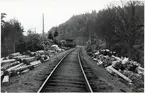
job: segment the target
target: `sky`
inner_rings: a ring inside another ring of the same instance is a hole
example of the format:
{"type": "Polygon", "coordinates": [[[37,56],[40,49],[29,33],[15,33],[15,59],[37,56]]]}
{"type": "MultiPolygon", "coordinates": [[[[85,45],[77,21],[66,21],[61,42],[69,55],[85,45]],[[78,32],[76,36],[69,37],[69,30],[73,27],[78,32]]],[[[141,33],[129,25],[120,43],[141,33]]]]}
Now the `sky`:
{"type": "Polygon", "coordinates": [[[54,26],[58,26],[66,21],[74,15],[82,14],[85,13],[93,11],[91,10],[96,10],[96,12],[97,12],[102,9],[107,8],[107,5],[114,4],[118,4],[122,1],[118,0],[0,0],[0,9],[1,13],[7,13],[5,20],[16,19],[20,22],[23,27],[25,32],[24,34],[26,34],[26,33],[29,29],[36,30],[37,33],[42,33],[42,13],[44,13],[44,31],[47,32],[54,26]]]}

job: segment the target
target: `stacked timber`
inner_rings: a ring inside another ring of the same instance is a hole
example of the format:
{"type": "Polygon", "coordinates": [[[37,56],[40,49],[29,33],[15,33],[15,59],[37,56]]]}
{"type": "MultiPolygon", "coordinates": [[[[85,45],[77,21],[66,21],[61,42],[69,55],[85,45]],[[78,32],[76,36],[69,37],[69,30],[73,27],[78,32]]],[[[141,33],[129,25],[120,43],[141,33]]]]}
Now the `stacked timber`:
{"type": "Polygon", "coordinates": [[[106,70],[110,73],[115,73],[116,74],[122,78],[130,83],[132,83],[132,80],[131,80],[127,77],[115,69],[111,66],[108,66],[107,68],[106,66],[106,70]]]}
{"type": "Polygon", "coordinates": [[[52,56],[56,55],[58,52],[54,50],[49,50],[44,52],[44,50],[40,50],[35,52],[32,52],[28,50],[29,51],[27,51],[22,54],[20,54],[20,52],[15,53],[11,54],[10,54],[6,57],[4,57],[0,59],[1,63],[1,81],[3,85],[8,85],[9,83],[9,78],[16,75],[20,75],[25,73],[33,69],[38,66],[42,63],[47,62],[50,58],[52,56]]]}
{"type": "Polygon", "coordinates": [[[36,58],[34,57],[30,57],[26,58],[22,58],[22,62],[25,64],[29,65],[30,63],[31,62],[36,60],[36,58]]]}
{"type": "Polygon", "coordinates": [[[9,72],[12,70],[17,68],[25,64],[23,63],[19,63],[21,64],[18,64],[6,70],[9,72]]]}
{"type": "Polygon", "coordinates": [[[13,57],[15,59],[26,58],[30,57],[27,55],[21,55],[13,57]]]}
{"type": "Polygon", "coordinates": [[[139,83],[143,82],[143,79],[142,79],[144,76],[144,68],[141,67],[140,64],[135,61],[131,60],[128,59],[130,58],[124,57],[120,57],[116,56],[116,53],[111,51],[107,49],[101,49],[103,50],[98,50],[94,53],[92,55],[93,60],[96,61],[99,66],[104,68],[111,74],[121,77],[121,78],[129,83],[132,83],[133,81],[134,85],[137,81],[139,83]]]}
{"type": "Polygon", "coordinates": [[[29,64],[36,66],[34,65],[39,65],[41,62],[39,59],[38,61],[34,61],[29,64]]]}
{"type": "Polygon", "coordinates": [[[32,70],[34,67],[34,65],[24,65],[24,66],[11,70],[10,73],[11,76],[21,74],[22,71],[30,69],[28,70],[32,70]]]}
{"type": "Polygon", "coordinates": [[[17,61],[15,62],[14,62],[9,65],[1,67],[1,70],[5,70],[16,65],[20,63],[21,62],[17,61]]]}
{"type": "Polygon", "coordinates": [[[18,52],[16,53],[11,54],[10,53],[9,58],[12,58],[16,56],[20,56],[21,55],[20,52],[18,52]]]}
{"type": "Polygon", "coordinates": [[[22,71],[27,70],[28,72],[28,68],[30,71],[32,68],[32,66],[33,68],[35,64],[33,65],[29,65],[27,64],[31,64],[29,63],[35,61],[35,57],[31,57],[27,55],[22,55],[18,52],[19,53],[15,53],[11,54],[7,57],[1,59],[1,79],[2,85],[8,85],[9,82],[9,78],[14,75],[20,74],[22,71]]]}
{"type": "Polygon", "coordinates": [[[1,60],[1,65],[8,63],[11,63],[16,61],[16,59],[9,59],[7,60],[1,60]]]}

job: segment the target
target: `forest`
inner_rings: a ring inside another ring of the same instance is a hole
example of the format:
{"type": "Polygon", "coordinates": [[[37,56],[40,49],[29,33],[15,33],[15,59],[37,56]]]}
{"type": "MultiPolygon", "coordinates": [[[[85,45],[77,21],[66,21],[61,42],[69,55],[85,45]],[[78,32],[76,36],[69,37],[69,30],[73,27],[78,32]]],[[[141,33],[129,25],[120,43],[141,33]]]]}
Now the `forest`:
{"type": "MultiPolygon", "coordinates": [[[[31,29],[30,28],[27,32],[27,35],[23,35],[24,30],[23,27],[19,21],[15,19],[10,19],[9,21],[5,21],[4,18],[6,18],[8,14],[4,13],[1,13],[1,56],[4,57],[8,55],[9,54],[13,53],[18,52],[22,53],[28,51],[26,50],[35,51],[44,49],[42,44],[43,35],[41,34],[36,33],[36,31],[35,31],[31,29]]],[[[46,38],[45,38],[44,42],[48,43],[46,38]]],[[[48,34],[44,35],[47,36],[47,35],[48,34]]]]}
{"type": "MultiPolygon", "coordinates": [[[[144,3],[140,1],[130,1],[126,3],[122,2],[121,6],[116,6],[112,5],[108,6],[108,8],[101,10],[97,12],[94,9],[91,13],[87,13],[78,15],[74,15],[67,21],[57,26],[52,27],[45,35],[47,37],[45,41],[49,44],[53,41],[54,43],[58,43],[60,40],[69,39],[67,38],[74,39],[77,45],[82,45],[86,46],[86,50],[92,53],[95,49],[106,48],[117,52],[118,56],[125,56],[138,62],[142,64],[143,66],[144,58],[143,60],[144,54],[144,3]]],[[[1,55],[4,56],[8,55],[9,53],[18,52],[16,51],[23,52],[28,50],[33,51],[35,51],[43,49],[42,40],[42,34],[38,34],[34,31],[30,30],[27,31],[27,36],[22,35],[24,31],[23,27],[19,21],[15,19],[11,19],[10,21],[5,21],[4,18],[8,15],[5,13],[1,13],[1,55]]]]}
{"type": "Polygon", "coordinates": [[[72,16],[69,20],[64,23],[60,24],[59,26],[53,27],[47,32],[52,33],[56,31],[60,34],[57,36],[57,40],[61,40],[69,38],[73,39],[76,41],[77,45],[86,45],[87,47],[87,51],[92,52],[96,49],[105,48],[107,48],[113,51],[116,51],[119,57],[120,56],[129,57],[129,58],[138,62],[142,64],[143,66],[144,61],[143,56],[144,58],[144,6],[143,2],[139,1],[130,1],[126,3],[122,1],[121,6],[110,5],[108,8],[98,11],[100,12],[93,11],[90,13],[88,13],[77,15],[72,16]]]}

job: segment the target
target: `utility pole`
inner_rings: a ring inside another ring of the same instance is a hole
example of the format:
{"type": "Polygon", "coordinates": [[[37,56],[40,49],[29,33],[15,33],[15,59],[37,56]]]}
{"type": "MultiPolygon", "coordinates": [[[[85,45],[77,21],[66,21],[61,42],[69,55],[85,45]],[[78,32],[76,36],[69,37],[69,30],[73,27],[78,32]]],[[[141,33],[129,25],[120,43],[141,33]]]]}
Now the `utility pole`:
{"type": "Polygon", "coordinates": [[[35,26],[34,31],[36,34],[36,28],[35,26]]]}
{"type": "Polygon", "coordinates": [[[43,37],[43,41],[44,53],[45,51],[45,41],[44,28],[44,12],[42,15],[42,29],[43,37]]]}

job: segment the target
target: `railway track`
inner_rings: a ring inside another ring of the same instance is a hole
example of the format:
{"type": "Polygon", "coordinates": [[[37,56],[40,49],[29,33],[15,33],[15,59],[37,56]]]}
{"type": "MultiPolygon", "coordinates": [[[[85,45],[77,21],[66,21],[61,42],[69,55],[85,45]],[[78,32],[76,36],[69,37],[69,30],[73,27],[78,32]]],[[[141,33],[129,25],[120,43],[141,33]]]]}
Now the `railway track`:
{"type": "Polygon", "coordinates": [[[85,74],[84,70],[83,69],[83,65],[82,67],[80,56],[79,54],[80,48],[77,48],[75,49],[63,57],[54,68],[50,74],[48,76],[42,85],[37,92],[37,93],[44,92],[93,92],[86,75],[85,74]]]}

